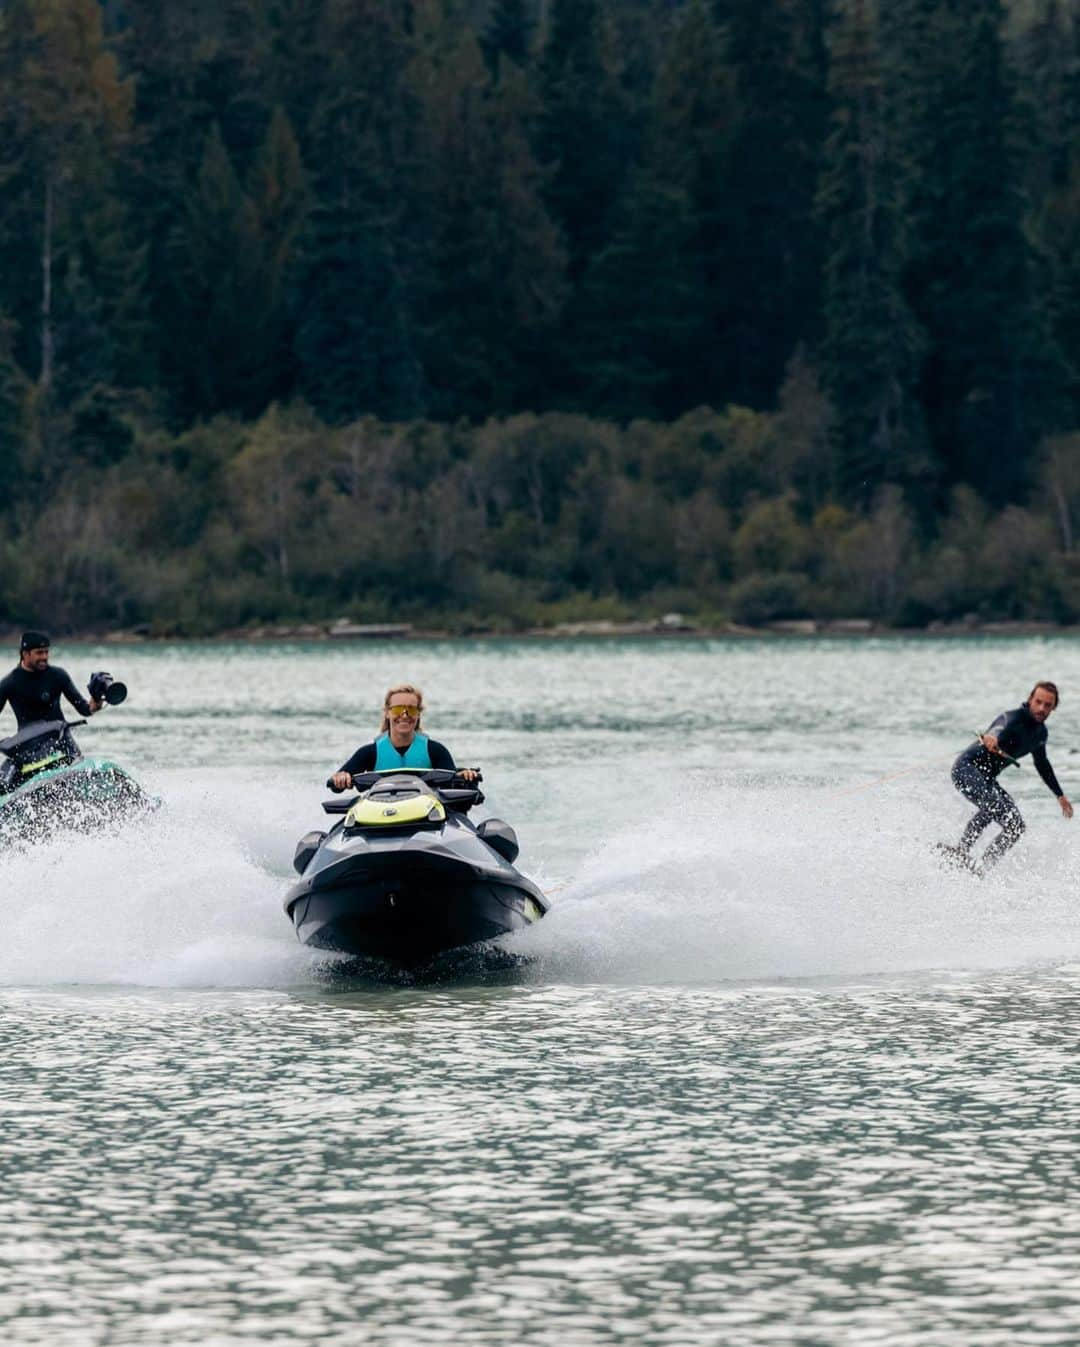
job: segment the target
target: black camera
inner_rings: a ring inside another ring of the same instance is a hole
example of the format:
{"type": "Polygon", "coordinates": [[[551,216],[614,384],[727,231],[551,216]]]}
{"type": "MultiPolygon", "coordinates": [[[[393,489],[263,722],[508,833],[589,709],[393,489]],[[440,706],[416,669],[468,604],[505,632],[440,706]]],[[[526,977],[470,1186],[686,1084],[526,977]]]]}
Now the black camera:
{"type": "Polygon", "coordinates": [[[107,672],[96,672],[90,675],[88,690],[92,700],[103,701],[113,706],[121,704],[127,698],[127,687],[123,682],[117,681],[107,672]]]}

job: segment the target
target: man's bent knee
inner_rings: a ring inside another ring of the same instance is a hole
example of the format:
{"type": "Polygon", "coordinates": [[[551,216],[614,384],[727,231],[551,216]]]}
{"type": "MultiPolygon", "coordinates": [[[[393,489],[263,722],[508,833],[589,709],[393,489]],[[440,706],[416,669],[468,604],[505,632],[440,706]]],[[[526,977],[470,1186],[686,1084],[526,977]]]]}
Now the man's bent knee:
{"type": "Polygon", "coordinates": [[[1002,821],[1003,830],[1007,832],[1014,840],[1018,840],[1026,829],[1026,825],[1021,815],[1017,812],[1002,821]]]}

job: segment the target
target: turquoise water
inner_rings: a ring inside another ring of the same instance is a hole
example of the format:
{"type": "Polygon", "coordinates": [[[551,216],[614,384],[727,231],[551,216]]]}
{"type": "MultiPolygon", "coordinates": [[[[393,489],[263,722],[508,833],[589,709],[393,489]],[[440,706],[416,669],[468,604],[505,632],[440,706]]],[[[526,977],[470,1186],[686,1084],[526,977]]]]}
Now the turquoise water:
{"type": "Polygon", "coordinates": [[[1051,759],[1075,796],[1080,644],[1060,640],[497,643],[69,648],[55,654],[80,680],[100,666],[129,682],[131,698],[80,732],[83,749],[125,762],[164,802],[148,820],[0,856],[0,1110],[0,1339],[20,1344],[467,1343],[1070,1345],[1080,1339],[1080,1220],[1074,1204],[1080,990],[1080,822],[1067,824],[1030,766],[1008,776],[1030,828],[1012,858],[986,883],[937,869],[931,843],[956,836],[968,812],[946,779],[954,751],[1041,676],[1061,682],[1064,704],[1051,720],[1051,759]],[[468,970],[450,985],[410,986],[334,981],[296,945],[281,906],[295,837],[321,821],[322,779],[373,731],[383,687],[405,676],[425,687],[431,732],[484,772],[490,808],[518,827],[522,867],[552,892],[552,913],[514,945],[529,962],[515,975],[468,970]]]}

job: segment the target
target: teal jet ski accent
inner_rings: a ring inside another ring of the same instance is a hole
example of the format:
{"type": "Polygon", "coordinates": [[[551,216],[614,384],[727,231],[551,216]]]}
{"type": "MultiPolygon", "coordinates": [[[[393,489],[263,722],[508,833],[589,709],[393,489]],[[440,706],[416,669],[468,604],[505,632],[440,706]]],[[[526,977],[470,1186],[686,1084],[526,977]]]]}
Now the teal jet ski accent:
{"type": "Polygon", "coordinates": [[[84,758],[71,733],[72,728],[87,723],[59,721],[31,723],[9,738],[0,742],[0,751],[7,759],[0,768],[0,842],[36,839],[57,829],[93,830],[104,821],[154,807],[158,804],[123,768],[109,760],[84,758]]]}

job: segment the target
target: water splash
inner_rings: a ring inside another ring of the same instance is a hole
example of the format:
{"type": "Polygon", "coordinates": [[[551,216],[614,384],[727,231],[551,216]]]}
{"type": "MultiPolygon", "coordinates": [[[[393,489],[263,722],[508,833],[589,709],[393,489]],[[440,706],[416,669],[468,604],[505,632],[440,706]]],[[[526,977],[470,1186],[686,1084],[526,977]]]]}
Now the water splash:
{"type": "MultiPolygon", "coordinates": [[[[931,843],[957,833],[966,813],[961,801],[899,787],[842,798],[820,787],[682,781],[686,798],[643,807],[609,792],[603,813],[574,823],[570,814],[531,818],[527,829],[538,842],[521,859],[524,870],[554,892],[551,913],[509,946],[534,961],[532,976],[567,982],[682,983],[868,975],[929,969],[1000,968],[1080,957],[1080,859],[1044,800],[1025,806],[1031,826],[1015,853],[986,882],[941,870],[931,843]]],[[[0,985],[293,986],[317,984],[320,958],[298,947],[282,907],[295,837],[318,821],[319,791],[288,779],[260,781],[232,768],[167,775],[149,784],[167,803],[149,818],[108,826],[93,835],[67,834],[21,850],[0,852],[0,914],[6,935],[0,950],[0,985]]]]}
{"type": "Polygon", "coordinates": [[[91,833],[66,831],[31,845],[0,851],[0,912],[5,934],[0,953],[0,985],[121,984],[155,986],[277,985],[304,980],[308,959],[297,947],[280,905],[289,845],[296,830],[296,797],[254,788],[234,772],[224,779],[201,773],[197,779],[177,775],[151,784],[167,803],[146,817],[108,823],[91,833]]]}
{"type": "Polygon", "coordinates": [[[959,831],[964,813],[950,802],[896,791],[841,799],[829,791],[775,788],[751,790],[723,787],[707,793],[707,805],[671,806],[605,840],[561,893],[546,920],[514,942],[517,949],[540,956],[547,976],[560,980],[711,982],[730,979],[849,976],[940,968],[988,968],[1055,961],[1080,955],[1080,909],[1076,902],[1080,860],[1050,818],[1032,827],[1014,853],[985,881],[942,870],[931,843],[959,831]]]}

